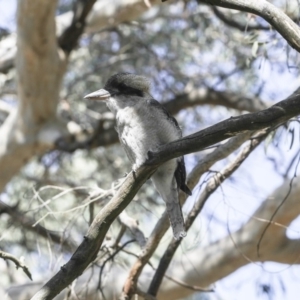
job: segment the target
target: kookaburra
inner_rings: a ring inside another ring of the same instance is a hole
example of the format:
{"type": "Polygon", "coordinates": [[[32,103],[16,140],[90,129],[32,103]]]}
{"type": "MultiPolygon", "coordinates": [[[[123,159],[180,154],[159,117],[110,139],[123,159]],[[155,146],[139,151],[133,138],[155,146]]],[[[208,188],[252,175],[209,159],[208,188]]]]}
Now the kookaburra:
{"type": "MultiPolygon", "coordinates": [[[[151,96],[149,92],[150,86],[150,81],[145,77],[127,73],[120,73],[110,77],[103,89],[98,90],[85,96],[84,99],[101,100],[105,101],[108,107],[113,113],[116,119],[117,129],[120,141],[129,159],[133,165],[134,170],[147,160],[147,155],[148,151],[155,151],[162,145],[178,139],[182,137],[182,132],[175,118],[171,116],[163,106],[151,96]]],[[[169,218],[173,231],[174,238],[179,239],[186,235],[183,216],[178,196],[179,189],[191,196],[191,192],[186,184],[186,170],[183,156],[166,162],[158,168],[151,178],[157,190],[165,202],[169,218]]]]}

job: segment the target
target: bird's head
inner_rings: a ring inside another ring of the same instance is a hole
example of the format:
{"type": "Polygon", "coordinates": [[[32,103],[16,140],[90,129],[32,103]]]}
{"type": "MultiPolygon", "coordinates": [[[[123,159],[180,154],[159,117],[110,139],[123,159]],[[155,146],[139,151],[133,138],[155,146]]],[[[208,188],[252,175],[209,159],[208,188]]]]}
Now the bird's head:
{"type": "Polygon", "coordinates": [[[150,82],[148,78],[141,76],[129,73],[118,73],[109,78],[105,85],[103,89],[98,90],[89,94],[84,97],[85,99],[96,100],[108,100],[112,97],[123,96],[132,96],[143,97],[145,93],[149,93],[150,86],[150,82]]]}

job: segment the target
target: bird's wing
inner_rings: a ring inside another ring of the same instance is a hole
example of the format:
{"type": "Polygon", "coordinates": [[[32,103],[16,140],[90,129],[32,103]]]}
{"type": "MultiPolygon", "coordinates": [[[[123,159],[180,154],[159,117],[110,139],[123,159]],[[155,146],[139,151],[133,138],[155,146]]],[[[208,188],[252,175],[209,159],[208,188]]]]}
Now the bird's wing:
{"type": "Polygon", "coordinates": [[[186,184],[186,172],[184,158],[183,156],[177,159],[177,167],[174,174],[177,184],[178,188],[179,188],[184,192],[189,195],[192,195],[192,193],[186,184]]]}
{"type": "Polygon", "coordinates": [[[180,138],[182,135],[181,130],[177,121],[166,109],[163,105],[156,100],[152,98],[147,100],[147,104],[154,108],[158,109],[159,110],[166,116],[167,120],[169,120],[174,126],[178,131],[180,134],[180,138]]]}
{"type": "MultiPolygon", "coordinates": [[[[180,157],[177,161],[177,167],[174,174],[177,184],[178,188],[179,188],[187,194],[190,195],[192,194],[189,188],[187,187],[186,182],[186,171],[185,166],[184,157],[180,157]]],[[[153,99],[148,99],[146,104],[150,105],[155,108],[160,110],[174,126],[177,130],[179,134],[179,137],[182,137],[182,133],[178,123],[176,119],[171,115],[169,113],[164,106],[157,101],[153,99]]]]}

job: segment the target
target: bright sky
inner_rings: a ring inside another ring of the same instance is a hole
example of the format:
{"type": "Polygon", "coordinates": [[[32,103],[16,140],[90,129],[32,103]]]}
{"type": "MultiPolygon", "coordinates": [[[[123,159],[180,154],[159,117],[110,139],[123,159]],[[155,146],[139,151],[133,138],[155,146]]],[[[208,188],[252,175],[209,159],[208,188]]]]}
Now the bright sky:
{"type": "Polygon", "coordinates": [[[4,0],[0,0],[0,27],[7,28],[11,30],[14,30],[15,28],[15,18],[16,4],[16,0],[8,0],[10,1],[4,0]]]}

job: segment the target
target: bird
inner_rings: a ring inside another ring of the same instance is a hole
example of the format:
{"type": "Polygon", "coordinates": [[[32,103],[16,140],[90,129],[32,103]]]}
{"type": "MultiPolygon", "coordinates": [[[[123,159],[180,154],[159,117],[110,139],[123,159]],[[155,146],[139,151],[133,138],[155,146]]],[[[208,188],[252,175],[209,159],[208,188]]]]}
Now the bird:
{"type": "MultiPolygon", "coordinates": [[[[148,158],[149,151],[153,152],[159,149],[160,146],[176,140],[182,138],[182,132],[177,121],[165,108],[165,107],[152,97],[150,93],[150,80],[146,77],[130,73],[117,73],[108,79],[103,89],[100,89],[85,96],[85,99],[105,101],[108,107],[114,115],[116,120],[116,128],[120,142],[135,170],[144,163],[148,158]]],[[[183,156],[168,161],[157,168],[151,179],[156,189],[166,204],[168,217],[173,231],[173,236],[177,240],[186,236],[184,220],[179,200],[179,188],[188,195],[192,194],[186,183],[186,170],[183,156]]]]}

